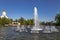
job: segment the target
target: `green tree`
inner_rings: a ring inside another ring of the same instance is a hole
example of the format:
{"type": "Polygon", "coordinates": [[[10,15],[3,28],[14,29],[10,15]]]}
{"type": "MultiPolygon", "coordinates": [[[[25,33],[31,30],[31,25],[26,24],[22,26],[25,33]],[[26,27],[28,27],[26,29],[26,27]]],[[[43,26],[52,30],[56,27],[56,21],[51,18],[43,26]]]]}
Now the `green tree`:
{"type": "Polygon", "coordinates": [[[45,22],[41,22],[41,25],[46,25],[46,23],[45,22]]]}
{"type": "Polygon", "coordinates": [[[32,19],[28,19],[27,21],[27,25],[34,25],[34,20],[32,19]]]}
{"type": "Polygon", "coordinates": [[[22,16],[18,21],[19,21],[21,25],[34,25],[34,20],[32,19],[25,20],[22,16]]]}
{"type": "Polygon", "coordinates": [[[18,22],[18,19],[13,20],[16,22],[18,22]]]}
{"type": "Polygon", "coordinates": [[[13,19],[9,19],[10,21],[11,24],[13,21],[13,19]]]}
{"type": "Polygon", "coordinates": [[[11,23],[11,20],[7,18],[3,17],[5,18],[0,18],[0,25],[5,26],[3,25],[7,24],[11,23]]]}
{"type": "Polygon", "coordinates": [[[21,25],[25,25],[25,20],[22,16],[19,20],[19,21],[21,25]]]}
{"type": "Polygon", "coordinates": [[[34,25],[34,20],[32,19],[30,19],[30,25],[34,25]]]}
{"type": "Polygon", "coordinates": [[[56,25],[59,26],[60,26],[60,14],[57,14],[55,17],[56,25]]]}

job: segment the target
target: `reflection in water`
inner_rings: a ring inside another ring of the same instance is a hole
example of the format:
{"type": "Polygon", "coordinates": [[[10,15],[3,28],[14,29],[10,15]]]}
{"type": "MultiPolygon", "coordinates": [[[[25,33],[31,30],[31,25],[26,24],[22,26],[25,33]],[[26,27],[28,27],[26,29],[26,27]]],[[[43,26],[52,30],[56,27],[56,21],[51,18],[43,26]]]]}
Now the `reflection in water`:
{"type": "Polygon", "coordinates": [[[59,37],[60,33],[56,33],[46,34],[42,33],[36,34],[25,33],[27,32],[22,33],[14,31],[16,28],[14,27],[0,27],[0,40],[60,40],[60,35],[59,37]]]}

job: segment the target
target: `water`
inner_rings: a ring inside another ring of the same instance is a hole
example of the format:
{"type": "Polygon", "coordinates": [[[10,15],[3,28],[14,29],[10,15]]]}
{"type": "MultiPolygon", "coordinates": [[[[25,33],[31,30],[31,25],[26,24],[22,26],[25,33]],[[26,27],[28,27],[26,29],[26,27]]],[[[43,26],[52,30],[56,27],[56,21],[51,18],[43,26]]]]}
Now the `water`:
{"type": "Polygon", "coordinates": [[[38,19],[38,14],[37,9],[38,8],[34,7],[34,24],[35,24],[32,29],[31,33],[40,33],[38,32],[43,30],[43,34],[44,33],[48,33],[55,32],[59,32],[58,29],[55,28],[55,26],[47,26],[43,29],[43,26],[41,26],[38,19]]]}
{"type": "MultiPolygon", "coordinates": [[[[30,34],[32,33],[20,32],[22,33],[18,32],[15,31],[16,27],[0,27],[0,40],[60,40],[60,32],[56,33],[49,33],[51,34],[45,33],[47,34],[43,33],[37,33],[39,34],[34,33],[30,34]]],[[[60,29],[59,28],[59,30],[60,30],[60,29]]]]}
{"type": "MultiPolygon", "coordinates": [[[[43,30],[43,34],[44,33],[48,33],[55,32],[59,32],[58,29],[55,28],[55,26],[47,26],[43,29],[43,26],[41,26],[39,21],[38,18],[38,14],[37,9],[38,8],[34,7],[34,25],[32,29],[31,27],[31,33],[40,33],[38,32],[43,30]]],[[[26,29],[23,24],[21,28],[20,26],[20,22],[18,26],[17,25],[17,30],[21,32],[23,31],[27,31],[24,29],[26,29]]]]}
{"type": "Polygon", "coordinates": [[[40,28],[39,23],[40,25],[38,18],[38,14],[37,9],[38,8],[34,7],[34,23],[35,25],[33,27],[31,32],[34,33],[39,33],[40,30],[42,30],[42,28],[40,28]]]}
{"type": "Polygon", "coordinates": [[[59,32],[57,28],[54,27],[56,26],[45,26],[44,30],[43,28],[43,33],[50,33],[55,32],[59,32]]]}

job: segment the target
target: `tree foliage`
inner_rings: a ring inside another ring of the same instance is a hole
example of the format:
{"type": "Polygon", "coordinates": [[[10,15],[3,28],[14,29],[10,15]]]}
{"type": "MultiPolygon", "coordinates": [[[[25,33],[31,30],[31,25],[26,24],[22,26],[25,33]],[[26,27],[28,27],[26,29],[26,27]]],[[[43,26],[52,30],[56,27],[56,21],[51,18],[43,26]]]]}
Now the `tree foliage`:
{"type": "Polygon", "coordinates": [[[57,14],[55,17],[56,25],[59,26],[60,26],[60,14],[57,14]]]}
{"type": "Polygon", "coordinates": [[[27,21],[27,25],[34,25],[34,20],[32,19],[28,19],[27,21]]]}
{"type": "Polygon", "coordinates": [[[19,21],[21,25],[25,25],[25,20],[22,16],[19,20],[19,21]]]}
{"type": "Polygon", "coordinates": [[[3,17],[5,18],[0,18],[0,25],[5,26],[3,25],[8,24],[12,22],[12,19],[10,19],[3,17]]]}
{"type": "Polygon", "coordinates": [[[22,16],[19,20],[20,24],[23,25],[33,25],[34,24],[33,19],[31,19],[25,20],[22,16]]]}

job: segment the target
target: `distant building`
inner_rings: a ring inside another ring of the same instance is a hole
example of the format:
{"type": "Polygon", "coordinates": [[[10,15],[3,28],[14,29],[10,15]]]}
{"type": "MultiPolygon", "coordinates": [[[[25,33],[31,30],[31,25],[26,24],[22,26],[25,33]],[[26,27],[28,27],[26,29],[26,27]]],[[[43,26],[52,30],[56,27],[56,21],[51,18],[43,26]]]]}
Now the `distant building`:
{"type": "Polygon", "coordinates": [[[2,17],[8,18],[6,14],[6,11],[4,9],[2,12],[1,18],[4,18],[2,17]]]}
{"type": "Polygon", "coordinates": [[[8,25],[12,26],[16,26],[16,28],[19,23],[20,22],[17,22],[13,21],[11,24],[8,25]]]}

